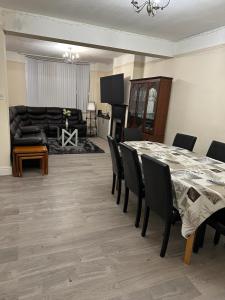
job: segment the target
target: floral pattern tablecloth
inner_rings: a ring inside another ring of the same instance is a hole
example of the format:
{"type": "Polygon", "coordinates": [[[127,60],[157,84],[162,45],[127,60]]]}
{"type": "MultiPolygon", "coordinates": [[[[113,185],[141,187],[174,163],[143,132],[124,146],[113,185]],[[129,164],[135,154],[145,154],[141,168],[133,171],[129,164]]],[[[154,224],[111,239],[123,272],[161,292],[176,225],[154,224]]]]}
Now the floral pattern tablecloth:
{"type": "Polygon", "coordinates": [[[225,207],[225,163],[205,157],[198,156],[197,154],[184,149],[163,144],[146,141],[127,142],[126,143],[137,150],[141,163],[141,154],[146,154],[159,160],[169,165],[174,189],[174,205],[179,211],[182,221],[182,235],[187,238],[196,231],[200,224],[206,220],[210,216],[217,211],[225,207]]]}

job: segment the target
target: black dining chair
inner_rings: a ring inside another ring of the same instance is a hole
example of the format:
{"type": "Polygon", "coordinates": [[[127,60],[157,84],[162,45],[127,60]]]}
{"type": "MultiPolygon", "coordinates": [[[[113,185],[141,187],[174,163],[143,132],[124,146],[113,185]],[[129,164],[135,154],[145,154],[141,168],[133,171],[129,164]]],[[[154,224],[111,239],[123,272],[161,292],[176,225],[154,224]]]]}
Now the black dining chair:
{"type": "Polygon", "coordinates": [[[121,151],[123,165],[124,169],[125,191],[125,198],[123,212],[127,212],[128,203],[129,195],[129,191],[133,192],[138,198],[136,216],[135,226],[138,227],[140,222],[142,206],[142,198],[143,200],[145,194],[141,168],[137,152],[135,149],[129,146],[122,143],[120,143],[120,147],[121,151]]]}
{"type": "Polygon", "coordinates": [[[191,151],[193,151],[193,149],[195,145],[197,138],[197,137],[184,134],[178,133],[177,133],[175,137],[172,145],[178,147],[191,151]]]}
{"type": "MultiPolygon", "coordinates": [[[[214,238],[214,241],[215,245],[219,243],[220,238],[221,234],[225,235],[225,209],[222,209],[222,210],[215,213],[202,224],[201,224],[196,232],[196,234],[194,246],[194,252],[197,253],[199,249],[203,247],[206,229],[207,225],[211,226],[212,227],[216,230],[214,238]]],[[[225,163],[225,143],[213,140],[211,144],[206,155],[206,156],[211,158],[225,163]]]]}
{"type": "Polygon", "coordinates": [[[149,214],[151,210],[158,214],[164,221],[165,225],[164,230],[164,235],[161,249],[160,254],[161,257],[164,257],[166,252],[170,234],[171,225],[180,219],[179,213],[173,206],[173,192],[171,178],[170,169],[168,165],[157,160],[147,155],[143,154],[141,158],[142,158],[142,166],[144,175],[145,189],[145,208],[144,221],[142,231],[142,236],[145,237],[149,219],[149,214]]]}
{"type": "Polygon", "coordinates": [[[138,128],[124,128],[124,141],[142,141],[143,139],[143,135],[142,131],[138,128]]]}
{"type": "Polygon", "coordinates": [[[197,253],[199,249],[203,247],[204,243],[205,234],[207,225],[215,229],[214,242],[215,246],[216,245],[219,243],[221,235],[224,235],[225,237],[225,208],[223,208],[215,213],[211,216],[202,224],[201,224],[196,232],[196,234],[194,246],[194,252],[197,253]]]}
{"type": "Polygon", "coordinates": [[[217,141],[213,140],[211,144],[206,155],[207,156],[216,160],[218,160],[225,163],[225,143],[224,143],[217,141]]]}
{"type": "Polygon", "coordinates": [[[120,202],[121,192],[122,180],[124,179],[124,175],[122,162],[118,147],[117,143],[116,143],[115,139],[110,136],[107,136],[109,146],[111,155],[112,162],[113,176],[112,190],[112,194],[114,194],[115,190],[116,179],[117,179],[118,189],[117,200],[117,204],[121,203],[120,202]]]}

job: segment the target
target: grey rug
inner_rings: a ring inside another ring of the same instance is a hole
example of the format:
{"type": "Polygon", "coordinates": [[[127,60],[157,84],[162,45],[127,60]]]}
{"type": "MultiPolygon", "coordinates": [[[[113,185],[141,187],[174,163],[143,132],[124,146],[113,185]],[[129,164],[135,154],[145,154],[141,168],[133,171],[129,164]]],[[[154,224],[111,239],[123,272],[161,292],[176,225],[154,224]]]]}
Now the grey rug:
{"type": "Polygon", "coordinates": [[[97,153],[104,153],[104,151],[99,147],[89,140],[85,138],[79,138],[77,146],[69,146],[62,147],[59,140],[55,138],[48,138],[49,152],[50,155],[63,154],[78,154],[97,153]]]}

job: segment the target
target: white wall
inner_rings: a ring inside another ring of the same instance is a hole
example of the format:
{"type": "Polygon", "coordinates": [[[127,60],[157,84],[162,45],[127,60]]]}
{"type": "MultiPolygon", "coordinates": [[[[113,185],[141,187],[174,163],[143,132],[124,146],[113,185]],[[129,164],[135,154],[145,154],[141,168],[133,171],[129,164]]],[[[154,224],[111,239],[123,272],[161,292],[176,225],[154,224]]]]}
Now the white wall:
{"type": "Polygon", "coordinates": [[[146,61],[144,73],[144,77],[161,75],[166,76],[170,76],[174,78],[170,103],[166,133],[165,142],[171,144],[176,132],[181,132],[196,135],[198,139],[196,144],[195,151],[205,154],[212,140],[214,139],[225,142],[225,46],[221,46],[198,52],[170,59],[163,59],[150,61],[146,61]]]}

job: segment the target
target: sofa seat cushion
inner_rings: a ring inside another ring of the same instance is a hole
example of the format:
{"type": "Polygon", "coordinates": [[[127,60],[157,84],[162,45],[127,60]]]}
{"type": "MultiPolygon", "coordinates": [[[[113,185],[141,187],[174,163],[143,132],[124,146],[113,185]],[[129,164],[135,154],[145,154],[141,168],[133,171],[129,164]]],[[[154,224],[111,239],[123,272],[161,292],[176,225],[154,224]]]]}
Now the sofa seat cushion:
{"type": "Polygon", "coordinates": [[[40,133],[41,131],[41,130],[39,126],[24,126],[20,127],[22,134],[36,133],[40,133]]]}
{"type": "Polygon", "coordinates": [[[42,145],[43,143],[43,139],[41,135],[29,135],[31,136],[27,135],[29,136],[15,137],[14,138],[14,143],[13,141],[14,146],[25,146],[42,145]]]}

